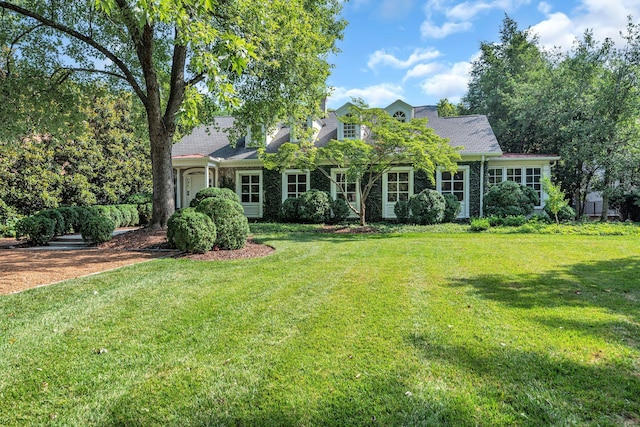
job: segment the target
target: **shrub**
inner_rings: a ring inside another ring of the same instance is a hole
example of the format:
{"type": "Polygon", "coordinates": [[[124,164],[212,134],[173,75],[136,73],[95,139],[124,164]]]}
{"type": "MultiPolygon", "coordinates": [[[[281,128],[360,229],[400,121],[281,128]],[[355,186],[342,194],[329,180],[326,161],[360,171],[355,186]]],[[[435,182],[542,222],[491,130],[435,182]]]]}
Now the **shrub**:
{"type": "Polygon", "coordinates": [[[426,189],[419,193],[411,196],[408,203],[410,214],[410,221],[414,223],[423,225],[428,224],[434,224],[442,222],[444,216],[445,204],[444,198],[441,194],[434,190],[426,189]]]}
{"type": "Polygon", "coordinates": [[[349,216],[351,211],[347,202],[343,198],[339,197],[332,201],[331,204],[332,220],[336,223],[344,222],[349,216]]]}
{"type": "MultiPolygon", "coordinates": [[[[133,205],[119,204],[114,206],[118,209],[122,216],[122,221],[121,226],[128,227],[134,225],[134,216],[132,211],[129,207],[133,205]]],[[[137,209],[135,209],[136,215],[137,217],[137,209]]]]}
{"type": "Polygon", "coordinates": [[[497,185],[492,186],[486,194],[484,200],[484,212],[489,216],[497,216],[501,217],[522,215],[526,216],[530,214],[537,203],[537,194],[532,188],[524,186],[512,181],[505,181],[497,185]]]}
{"type": "Polygon", "coordinates": [[[67,233],[68,228],[62,215],[57,209],[46,209],[38,212],[35,216],[42,216],[51,219],[54,223],[54,235],[63,235],[67,233]]]}
{"type": "Polygon", "coordinates": [[[471,220],[470,229],[470,231],[479,232],[488,230],[490,227],[490,223],[488,219],[486,218],[475,218],[471,220]]]}
{"type": "Polygon", "coordinates": [[[280,217],[283,221],[288,222],[300,222],[299,209],[299,202],[298,198],[289,197],[283,201],[280,211],[280,217]]]}
{"type": "Polygon", "coordinates": [[[79,226],[79,217],[78,212],[75,207],[60,207],[56,209],[62,216],[64,220],[65,226],[65,234],[74,230],[79,226]]]}
{"type": "Polygon", "coordinates": [[[109,205],[107,206],[106,207],[107,217],[111,219],[114,223],[116,229],[117,228],[121,227],[124,223],[124,219],[123,215],[119,209],[114,205],[109,205]]]}
{"type": "Polygon", "coordinates": [[[318,190],[309,190],[299,195],[299,217],[302,222],[318,224],[326,222],[330,219],[331,209],[331,199],[328,193],[318,190]]]}
{"type": "Polygon", "coordinates": [[[443,195],[445,203],[445,208],[444,213],[443,222],[451,222],[455,221],[460,213],[461,209],[461,205],[457,197],[452,194],[448,193],[443,195]]]}
{"type": "Polygon", "coordinates": [[[93,215],[82,225],[81,232],[83,240],[92,243],[99,244],[111,240],[115,228],[115,224],[113,220],[104,216],[97,216],[93,215]]]}
{"type": "Polygon", "coordinates": [[[73,228],[74,232],[79,233],[81,232],[82,227],[92,216],[96,215],[95,211],[89,208],[83,207],[75,207],[73,208],[75,211],[78,219],[77,222],[73,224],[73,228]]]}
{"type": "Polygon", "coordinates": [[[398,222],[401,223],[407,223],[409,220],[410,213],[409,209],[409,205],[407,201],[397,201],[394,207],[394,213],[398,222]]]}
{"type": "Polygon", "coordinates": [[[239,249],[245,246],[249,232],[249,228],[247,219],[244,215],[244,210],[239,202],[230,200],[225,198],[215,197],[203,199],[196,208],[196,211],[204,213],[212,219],[216,227],[217,235],[214,245],[221,249],[239,249]]]}
{"type": "MultiPolygon", "coordinates": [[[[557,213],[558,221],[561,222],[567,222],[571,221],[575,219],[575,210],[571,207],[567,205],[563,205],[557,213]]],[[[547,204],[544,209],[544,212],[551,218],[555,219],[555,215],[551,211],[549,205],[547,204]]]]}
{"type": "Polygon", "coordinates": [[[126,202],[127,204],[138,205],[146,203],[152,203],[153,199],[153,197],[151,193],[137,193],[127,197],[126,202]]]}
{"type": "Polygon", "coordinates": [[[53,238],[55,231],[55,221],[45,216],[39,215],[32,215],[34,216],[25,217],[19,220],[16,225],[15,230],[16,239],[21,240],[25,240],[30,243],[36,245],[45,245],[53,238]]]}
{"type": "Polygon", "coordinates": [[[492,216],[486,217],[489,222],[492,227],[498,226],[519,227],[527,222],[527,218],[522,215],[517,216],[508,216],[504,217],[492,216]]]}
{"type": "Polygon", "coordinates": [[[207,198],[216,198],[216,197],[228,199],[233,201],[240,202],[238,195],[230,189],[226,188],[211,187],[207,187],[202,189],[197,192],[195,196],[190,203],[190,207],[196,207],[203,200],[207,198]]]}
{"type": "Polygon", "coordinates": [[[15,226],[18,220],[20,220],[22,217],[15,208],[6,204],[1,198],[0,201],[0,236],[13,237],[15,236],[15,226]]]}
{"type": "Polygon", "coordinates": [[[167,225],[168,229],[167,233],[167,237],[170,244],[183,251],[193,253],[204,253],[208,251],[213,247],[217,237],[217,231],[214,223],[209,216],[192,208],[186,208],[176,211],[168,220],[167,225]]]}
{"type": "Polygon", "coordinates": [[[150,223],[152,216],[153,206],[151,202],[147,203],[139,204],[137,208],[139,219],[139,225],[146,225],[150,223]]]}

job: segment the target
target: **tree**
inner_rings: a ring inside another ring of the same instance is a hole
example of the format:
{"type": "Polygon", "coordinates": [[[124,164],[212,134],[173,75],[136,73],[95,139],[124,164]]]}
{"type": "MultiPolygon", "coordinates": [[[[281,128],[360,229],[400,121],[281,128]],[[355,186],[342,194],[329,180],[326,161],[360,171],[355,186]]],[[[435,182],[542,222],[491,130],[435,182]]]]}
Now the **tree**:
{"type": "Polygon", "coordinates": [[[560,186],[552,183],[549,177],[545,177],[541,179],[543,189],[547,196],[547,200],[545,202],[545,207],[552,213],[557,224],[559,223],[559,219],[558,214],[562,209],[567,207],[568,203],[566,200],[564,192],[561,190],[560,186]]]}
{"type": "Polygon", "coordinates": [[[180,123],[187,130],[198,122],[198,109],[209,96],[221,104],[238,108],[235,133],[246,132],[247,126],[271,126],[279,119],[304,116],[313,112],[325,91],[325,81],[330,68],[326,60],[328,54],[336,51],[335,42],[341,35],[345,23],[337,17],[342,3],[337,0],[261,0],[160,0],[152,2],[145,0],[40,0],[2,1],[0,6],[18,30],[8,49],[19,53],[19,57],[54,76],[75,76],[83,79],[98,78],[131,90],[144,106],[149,137],[153,180],[153,225],[163,227],[175,208],[171,159],[171,147],[180,123]]]}
{"type": "Polygon", "coordinates": [[[438,117],[449,117],[458,115],[458,109],[456,105],[450,103],[449,98],[443,98],[439,100],[437,105],[438,117]]]}
{"type": "Polygon", "coordinates": [[[309,170],[317,169],[333,182],[348,203],[350,209],[359,216],[361,225],[366,225],[366,201],[372,189],[385,173],[398,164],[411,164],[415,169],[424,171],[433,183],[437,166],[455,172],[460,156],[456,148],[451,147],[447,140],[435,134],[434,130],[428,127],[426,118],[402,122],[390,116],[385,110],[378,108],[370,108],[361,101],[354,101],[348,115],[339,118],[344,124],[354,124],[362,129],[362,139],[331,140],[325,147],[318,148],[309,140],[298,143],[284,143],[276,154],[261,154],[267,168],[280,168],[284,169],[292,167],[309,170]],[[356,188],[360,202],[358,207],[348,200],[346,182],[357,183],[356,188]],[[321,167],[327,165],[345,170],[346,180],[337,181],[329,171],[321,167]]]}

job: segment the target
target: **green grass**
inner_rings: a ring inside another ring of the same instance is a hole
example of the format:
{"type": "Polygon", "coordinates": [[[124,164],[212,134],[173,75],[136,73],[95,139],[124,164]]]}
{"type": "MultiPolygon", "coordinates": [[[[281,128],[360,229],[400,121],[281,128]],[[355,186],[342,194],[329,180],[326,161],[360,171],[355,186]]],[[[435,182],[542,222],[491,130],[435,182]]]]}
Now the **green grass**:
{"type": "Polygon", "coordinates": [[[163,259],[0,298],[0,425],[533,425],[639,425],[640,419],[640,247],[637,236],[599,236],[471,233],[400,233],[341,235],[311,232],[282,233],[263,224],[259,238],[278,250],[262,259],[216,262],[163,259]]]}

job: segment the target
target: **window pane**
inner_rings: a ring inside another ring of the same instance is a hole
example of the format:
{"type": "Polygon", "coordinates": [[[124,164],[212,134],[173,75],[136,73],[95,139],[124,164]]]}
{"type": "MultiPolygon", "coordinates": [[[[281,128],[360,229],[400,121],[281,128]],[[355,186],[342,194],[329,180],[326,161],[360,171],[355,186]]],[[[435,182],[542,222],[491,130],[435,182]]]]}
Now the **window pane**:
{"type": "Polygon", "coordinates": [[[462,191],[463,189],[463,183],[461,182],[454,182],[454,190],[458,191],[462,191]]]}
{"type": "Polygon", "coordinates": [[[259,185],[252,185],[251,188],[251,192],[254,193],[259,193],[259,185]]]}
{"type": "Polygon", "coordinates": [[[452,188],[451,186],[451,182],[443,182],[442,185],[442,191],[445,192],[451,192],[452,188]]]}
{"type": "Polygon", "coordinates": [[[250,197],[249,194],[243,194],[241,198],[243,203],[248,203],[250,201],[250,197]]]}
{"type": "Polygon", "coordinates": [[[259,194],[252,194],[251,197],[251,202],[256,203],[260,202],[259,201],[259,194]]]}
{"type": "Polygon", "coordinates": [[[397,175],[397,173],[389,173],[388,176],[388,181],[391,182],[393,181],[394,182],[398,180],[397,175]]]}
{"type": "Polygon", "coordinates": [[[251,178],[251,182],[255,184],[259,184],[259,177],[260,179],[259,175],[252,175],[251,178]]]}
{"type": "Polygon", "coordinates": [[[407,183],[403,183],[399,184],[399,191],[402,192],[408,192],[409,190],[409,184],[407,183]]]}
{"type": "Polygon", "coordinates": [[[302,183],[306,183],[307,179],[307,178],[306,174],[300,174],[302,175],[298,175],[298,182],[302,183]]]}
{"type": "Polygon", "coordinates": [[[250,177],[246,175],[245,175],[241,177],[241,181],[243,184],[251,182],[249,180],[250,177]]]}
{"type": "Polygon", "coordinates": [[[388,202],[396,202],[397,200],[397,194],[395,193],[389,193],[388,196],[388,202]]]}
{"type": "Polygon", "coordinates": [[[399,200],[402,201],[407,201],[408,199],[408,194],[406,193],[400,193],[399,196],[399,200]]]}
{"type": "Polygon", "coordinates": [[[444,173],[443,171],[441,177],[442,179],[443,180],[451,180],[451,173],[446,171],[444,173]]]}
{"type": "Polygon", "coordinates": [[[290,193],[295,193],[296,191],[296,185],[294,184],[288,184],[287,187],[287,191],[290,193]]]}
{"type": "Polygon", "coordinates": [[[397,192],[397,184],[395,183],[389,183],[388,186],[388,191],[391,192],[397,192]]]}
{"type": "Polygon", "coordinates": [[[296,175],[293,175],[291,174],[287,176],[287,182],[290,183],[295,183],[296,181],[296,175]]]}
{"type": "Polygon", "coordinates": [[[399,176],[399,181],[403,181],[407,183],[409,174],[405,172],[406,173],[400,173],[399,176]]]}

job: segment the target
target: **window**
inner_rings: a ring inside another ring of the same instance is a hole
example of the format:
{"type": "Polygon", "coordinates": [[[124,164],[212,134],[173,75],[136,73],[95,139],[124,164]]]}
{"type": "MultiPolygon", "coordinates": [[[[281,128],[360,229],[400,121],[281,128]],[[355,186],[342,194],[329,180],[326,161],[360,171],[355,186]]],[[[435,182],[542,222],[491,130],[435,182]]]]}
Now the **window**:
{"type": "Polygon", "coordinates": [[[542,188],[540,180],[541,178],[541,168],[526,168],[525,182],[525,186],[533,188],[536,192],[538,196],[538,205],[541,205],[541,192],[542,188]]]}
{"type": "Polygon", "coordinates": [[[400,111],[396,111],[393,115],[393,119],[394,118],[401,122],[406,122],[406,115],[404,112],[400,111]]]}
{"type": "Polygon", "coordinates": [[[408,201],[410,195],[409,184],[409,172],[389,172],[387,175],[387,202],[408,201]]]}
{"type": "Polygon", "coordinates": [[[356,125],[352,123],[345,123],[343,124],[344,128],[343,133],[344,139],[356,139],[357,134],[356,129],[356,125]]]}
{"type": "Polygon", "coordinates": [[[441,192],[444,194],[451,194],[455,195],[458,201],[462,202],[465,200],[464,175],[464,171],[459,171],[454,174],[447,171],[443,171],[441,175],[441,192]]]}
{"type": "Polygon", "coordinates": [[[241,203],[259,203],[260,199],[260,179],[259,175],[241,175],[241,203]]]}
{"type": "Polygon", "coordinates": [[[336,187],[336,194],[334,198],[341,198],[354,205],[357,201],[357,188],[355,182],[348,182],[346,174],[338,171],[335,175],[335,180],[339,185],[339,187],[336,187]]]}
{"type": "Polygon", "coordinates": [[[506,180],[513,181],[522,184],[522,169],[520,168],[507,168],[506,171],[506,180]]]}
{"type": "Polygon", "coordinates": [[[488,169],[488,184],[491,185],[495,185],[500,183],[504,180],[503,177],[503,169],[501,168],[492,168],[488,169]]]}
{"type": "Polygon", "coordinates": [[[283,182],[282,195],[284,201],[287,198],[296,198],[309,189],[309,184],[310,178],[309,173],[298,170],[284,172],[282,178],[283,182]]]}

